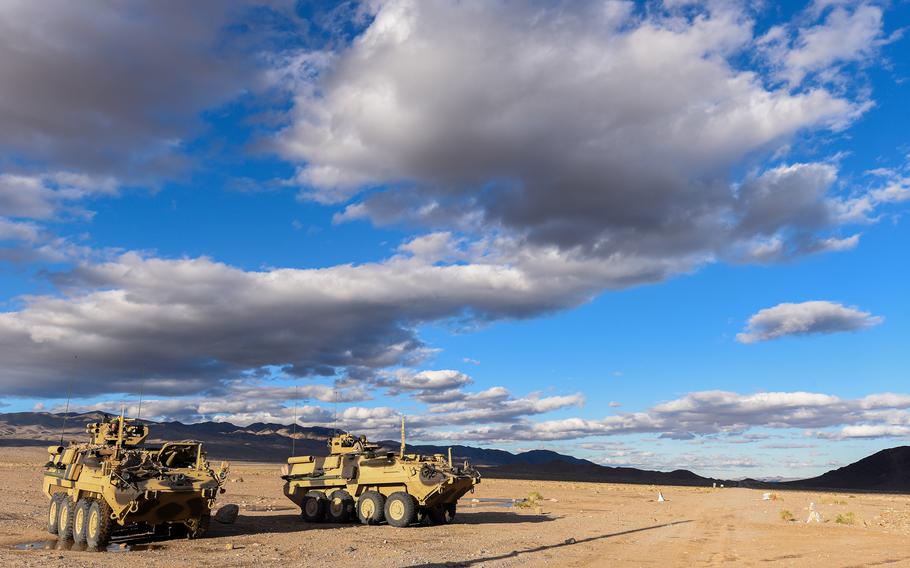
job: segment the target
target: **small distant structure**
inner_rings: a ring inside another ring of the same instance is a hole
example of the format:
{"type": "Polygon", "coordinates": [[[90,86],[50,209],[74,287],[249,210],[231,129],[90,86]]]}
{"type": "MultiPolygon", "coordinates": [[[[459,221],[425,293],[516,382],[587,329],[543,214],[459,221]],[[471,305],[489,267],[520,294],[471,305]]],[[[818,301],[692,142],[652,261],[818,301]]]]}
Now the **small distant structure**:
{"type": "Polygon", "coordinates": [[[660,491],[658,491],[658,497],[657,501],[660,502],[665,502],[666,500],[662,494],[662,492],[660,491]]]}

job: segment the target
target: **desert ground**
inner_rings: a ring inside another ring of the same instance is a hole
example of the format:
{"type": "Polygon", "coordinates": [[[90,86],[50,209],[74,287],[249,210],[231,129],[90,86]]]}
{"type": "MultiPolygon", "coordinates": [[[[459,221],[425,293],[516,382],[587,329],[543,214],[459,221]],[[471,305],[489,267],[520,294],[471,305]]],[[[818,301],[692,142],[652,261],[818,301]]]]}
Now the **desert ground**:
{"type": "Polygon", "coordinates": [[[308,524],[299,520],[297,512],[282,494],[277,464],[232,464],[232,479],[218,502],[239,504],[242,512],[234,525],[213,524],[208,537],[198,540],[135,541],[124,552],[90,552],[64,549],[48,538],[44,525],[47,501],[40,489],[41,467],[46,455],[36,448],[0,448],[0,566],[155,566],[314,566],[319,567],[372,566],[662,566],[910,566],[910,496],[790,491],[774,491],[771,500],[763,500],[764,491],[734,488],[688,488],[543,481],[484,480],[473,495],[469,494],[460,502],[458,517],[452,525],[401,529],[383,526],[308,524]],[[534,507],[518,508],[481,500],[498,498],[524,498],[536,491],[544,497],[534,507]],[[806,524],[810,502],[816,503],[823,522],[806,524]],[[667,501],[657,502],[658,490],[667,501]],[[788,511],[795,520],[784,520],[788,511]]]}

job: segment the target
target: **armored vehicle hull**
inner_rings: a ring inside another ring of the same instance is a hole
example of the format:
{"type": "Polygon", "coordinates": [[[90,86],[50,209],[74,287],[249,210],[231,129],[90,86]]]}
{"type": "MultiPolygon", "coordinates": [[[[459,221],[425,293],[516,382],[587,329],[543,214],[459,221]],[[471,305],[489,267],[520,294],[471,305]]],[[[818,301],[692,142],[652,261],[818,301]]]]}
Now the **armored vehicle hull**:
{"type": "Polygon", "coordinates": [[[333,438],[329,444],[332,451],[329,456],[300,456],[290,458],[283,472],[285,495],[301,508],[303,518],[308,521],[346,522],[355,519],[365,524],[377,524],[384,522],[401,527],[424,521],[436,524],[451,522],[454,517],[458,500],[480,482],[480,475],[466,462],[460,466],[455,466],[441,455],[428,456],[380,451],[378,447],[361,438],[346,435],[333,438]]]}
{"type": "Polygon", "coordinates": [[[145,530],[168,534],[181,534],[192,538],[201,536],[207,528],[212,508],[227,476],[226,463],[217,473],[208,465],[201,443],[190,441],[166,443],[159,448],[138,448],[148,434],[146,426],[129,424],[122,417],[107,423],[90,424],[88,428],[93,437],[92,442],[47,448],[52,459],[46,464],[43,479],[43,491],[50,499],[48,514],[48,531],[64,540],[72,539],[93,548],[105,547],[114,531],[125,529],[145,530]]]}

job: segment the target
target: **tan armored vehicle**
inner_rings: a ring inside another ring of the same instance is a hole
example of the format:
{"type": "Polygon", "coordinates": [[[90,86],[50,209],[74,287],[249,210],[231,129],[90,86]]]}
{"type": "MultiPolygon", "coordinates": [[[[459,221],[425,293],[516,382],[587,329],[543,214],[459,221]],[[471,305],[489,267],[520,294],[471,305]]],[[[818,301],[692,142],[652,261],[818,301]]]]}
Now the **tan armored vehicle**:
{"type": "Polygon", "coordinates": [[[460,466],[452,465],[450,449],[448,461],[440,454],[429,456],[404,453],[404,442],[399,453],[381,451],[378,445],[369,443],[364,436],[356,438],[348,433],[329,439],[330,456],[292,456],[282,471],[285,495],[301,508],[303,519],[312,522],[324,521],[341,523],[356,519],[365,524],[378,524],[384,521],[395,527],[405,527],[416,522],[428,521],[434,524],[450,523],[455,516],[457,500],[480,483],[480,474],[466,462],[460,466]]]}
{"type": "Polygon", "coordinates": [[[95,549],[106,547],[114,530],[152,531],[158,534],[181,534],[191,538],[199,537],[206,531],[215,499],[227,477],[227,465],[223,462],[219,471],[214,471],[207,462],[201,443],[193,441],[169,442],[158,448],[140,448],[149,433],[147,425],[134,423],[120,416],[105,422],[88,424],[86,428],[91,442],[48,447],[51,460],[46,464],[43,479],[43,492],[51,499],[48,514],[48,531],[64,541],[71,539],[95,549]]]}

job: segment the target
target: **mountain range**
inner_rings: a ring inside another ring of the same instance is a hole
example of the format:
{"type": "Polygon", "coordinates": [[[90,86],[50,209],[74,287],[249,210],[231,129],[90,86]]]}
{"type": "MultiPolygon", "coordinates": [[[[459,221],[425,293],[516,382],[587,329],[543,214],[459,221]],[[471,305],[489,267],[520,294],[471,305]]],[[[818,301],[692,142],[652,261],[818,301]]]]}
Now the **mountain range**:
{"type": "MultiPolygon", "coordinates": [[[[455,461],[468,460],[490,478],[532,479],[703,486],[717,485],[774,488],[871,491],[910,492],[910,447],[904,446],[883,450],[857,462],[810,479],[779,482],[749,479],[736,481],[706,478],[684,469],[666,472],[624,467],[603,466],[590,461],[548,450],[533,450],[519,453],[454,444],[452,451],[455,461]]],[[[194,439],[203,442],[210,459],[274,462],[283,462],[291,455],[323,455],[327,453],[326,440],[336,431],[323,427],[297,427],[279,424],[261,423],[239,426],[224,422],[204,422],[191,424],[143,421],[151,425],[150,444],[170,440],[194,439]]],[[[43,412],[0,413],[0,446],[39,446],[72,440],[86,440],[85,424],[110,418],[102,412],[56,414],[43,412]]],[[[407,444],[406,450],[411,453],[446,454],[449,446],[407,444]]],[[[398,451],[399,441],[384,440],[378,443],[390,451],[398,451]]]]}

